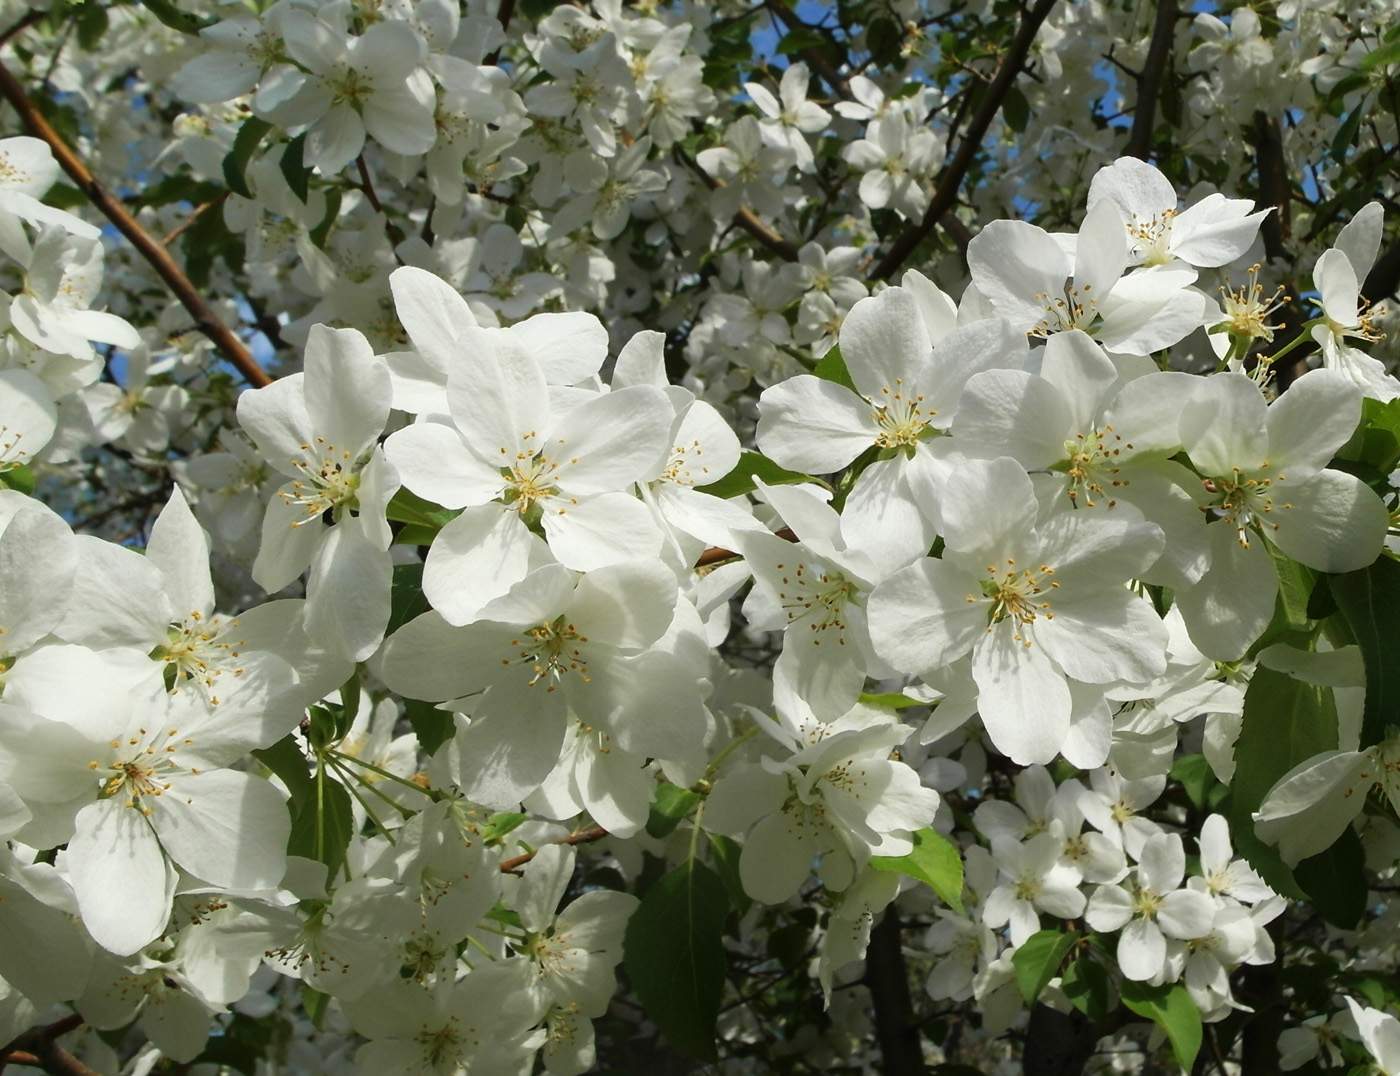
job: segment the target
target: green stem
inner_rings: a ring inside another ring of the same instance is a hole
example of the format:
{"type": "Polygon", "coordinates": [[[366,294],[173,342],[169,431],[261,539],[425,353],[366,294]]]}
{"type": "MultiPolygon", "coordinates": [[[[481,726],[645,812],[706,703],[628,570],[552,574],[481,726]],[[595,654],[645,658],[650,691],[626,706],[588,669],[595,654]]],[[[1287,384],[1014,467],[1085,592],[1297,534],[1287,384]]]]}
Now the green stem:
{"type": "Polygon", "coordinates": [[[366,812],[368,817],[388,840],[391,845],[396,845],[396,840],[354,785],[358,784],[380,796],[397,809],[402,810],[400,806],[387,798],[382,792],[365,783],[354,774],[337,764],[334,759],[328,759],[330,764],[342,779],[342,784],[366,812]]]}
{"type": "Polygon", "coordinates": [[[394,781],[408,788],[435,799],[436,795],[431,789],[427,789],[408,779],[392,773],[353,755],[348,754],[335,750],[329,752],[337,761],[351,762],[368,770],[386,779],[394,781]]]}
{"type": "Polygon", "coordinates": [[[718,771],[721,766],[738,747],[753,737],[759,730],[757,725],[753,725],[731,741],[707,767],[700,780],[708,782],[718,771]]]}
{"type": "Polygon", "coordinates": [[[1279,351],[1264,358],[1271,364],[1289,353],[1301,344],[1313,341],[1309,331],[1314,326],[1323,324],[1325,319],[1317,318],[1305,323],[1297,336],[1279,351]]]}

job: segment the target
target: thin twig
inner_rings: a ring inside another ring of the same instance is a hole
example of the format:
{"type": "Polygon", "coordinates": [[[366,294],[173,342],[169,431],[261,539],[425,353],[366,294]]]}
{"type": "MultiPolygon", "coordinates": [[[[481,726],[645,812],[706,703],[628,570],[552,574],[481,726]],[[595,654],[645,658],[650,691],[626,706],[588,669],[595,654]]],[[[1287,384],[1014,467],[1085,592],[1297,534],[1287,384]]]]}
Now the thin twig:
{"type": "MultiPolygon", "coordinates": [[[[798,51],[809,67],[827,86],[832,93],[845,100],[851,100],[853,96],[848,79],[829,63],[818,47],[808,46],[798,51]]],[[[801,19],[780,0],[765,0],[765,5],[775,21],[780,22],[789,32],[814,29],[801,19]]]]}
{"type": "Polygon", "coordinates": [[[1137,85],[1138,89],[1134,116],[1126,151],[1128,155],[1146,161],[1150,154],[1158,99],[1164,74],[1173,47],[1177,12],[1177,0],[1157,0],[1156,19],[1148,53],[1137,85]]]}
{"type": "MultiPolygon", "coordinates": [[[[501,25],[503,33],[508,33],[510,24],[516,4],[516,0],[502,0],[498,13],[498,19],[501,25]]],[[[499,47],[489,54],[484,60],[485,66],[496,66],[500,60],[501,48],[499,47]]]]}
{"type": "Polygon", "coordinates": [[[961,139],[957,150],[943,171],[931,201],[920,221],[900,234],[872,273],[875,279],[888,280],[898,271],[922,241],[930,235],[937,224],[953,206],[963,179],[1005,97],[1019,75],[1038,31],[1057,0],[1037,0],[1035,6],[1027,12],[999,67],[961,139]]]}
{"type": "Polygon", "coordinates": [[[194,208],[184,220],[163,237],[160,241],[162,247],[168,248],[172,242],[192,226],[204,212],[223,203],[228,197],[230,192],[224,191],[213,199],[194,208]]]}
{"type": "Polygon", "coordinates": [[[0,34],[0,48],[7,44],[20,32],[47,17],[49,13],[47,10],[31,9],[20,19],[0,34]]]}
{"type": "Polygon", "coordinates": [[[269,385],[272,380],[234,333],[222,323],[170,255],[97,180],[74,152],[38,111],[20,83],[4,65],[0,65],[0,92],[10,103],[33,134],[47,143],[61,167],[98,210],[125,236],[165,282],[193,318],[200,331],[204,333],[253,387],[269,385]]]}
{"type": "Polygon", "coordinates": [[[362,185],[362,189],[372,207],[377,214],[383,215],[384,211],[374,188],[363,153],[356,157],[355,161],[362,185]]]}
{"type": "MultiPolygon", "coordinates": [[[[694,568],[700,568],[725,561],[740,558],[743,554],[721,547],[710,547],[703,551],[694,563],[694,568]]],[[[779,537],[795,544],[799,538],[791,528],[784,528],[774,533],[779,537]]]]}
{"type": "MultiPolygon", "coordinates": [[[[794,262],[798,260],[798,248],[763,222],[748,207],[740,207],[734,218],[734,223],[752,236],[775,254],[787,261],[794,262]]],[[[677,143],[673,148],[678,159],[693,171],[710,190],[722,188],[727,184],[717,178],[710,175],[677,143]]]]}
{"type": "Polygon", "coordinates": [[[57,1045],[55,1039],[83,1025],[83,1018],[76,1013],[46,1026],[33,1028],[0,1049],[0,1068],[11,1063],[38,1068],[55,1076],[100,1076],[97,1072],[57,1045]]]}
{"type": "MultiPolygon", "coordinates": [[[[597,841],[609,836],[609,832],[600,826],[591,829],[572,834],[551,843],[561,845],[575,845],[597,841]]],[[[502,872],[516,872],[535,857],[537,850],[504,860],[500,863],[499,868],[502,872]]]]}

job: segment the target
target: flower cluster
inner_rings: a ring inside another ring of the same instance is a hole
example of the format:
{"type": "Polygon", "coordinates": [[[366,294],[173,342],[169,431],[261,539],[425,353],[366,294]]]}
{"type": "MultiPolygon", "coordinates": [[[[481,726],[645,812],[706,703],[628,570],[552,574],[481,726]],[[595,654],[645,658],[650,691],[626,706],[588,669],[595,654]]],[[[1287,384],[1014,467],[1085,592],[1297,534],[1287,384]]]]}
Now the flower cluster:
{"type": "MultiPolygon", "coordinates": [[[[1103,6],[983,14],[1005,56],[960,51],[949,13],[906,2],[810,26],[780,4],[782,68],[750,64],[755,12],[720,3],[566,6],[513,16],[475,2],[276,3],[102,8],[112,59],[53,58],[54,112],[86,102],[92,153],[114,170],[148,123],[175,120],[168,186],[111,219],[179,255],[183,308],[106,232],[72,212],[47,141],[0,140],[0,837],[0,1044],[0,1067],[23,1059],[31,1027],[97,1029],[74,1049],[103,1070],[149,1071],[160,1062],[360,1073],[582,1074],[643,1039],[754,1072],[860,1062],[890,1034],[865,1004],[908,964],[931,1002],[928,1060],[984,1063],[1011,1027],[1033,1048],[1051,1009],[1081,1038],[1161,1026],[1184,1066],[1205,1022],[1226,1051],[1259,998],[1243,981],[1291,959],[1274,993],[1311,1018],[1278,1041],[1281,1068],[1318,1058],[1397,1069],[1395,993],[1367,971],[1394,958],[1400,741],[1389,714],[1400,384],[1380,356],[1386,313],[1361,294],[1383,255],[1384,202],[1336,196],[1332,166],[1317,169],[1310,294],[1265,294],[1290,232],[1282,210],[1223,192],[1252,187],[1228,169],[1189,171],[1113,148],[1114,122],[1078,134],[1068,71],[1092,69],[1126,16],[1103,6]],[[82,62],[132,80],[153,104],[121,124],[80,75],[82,62]],[[858,22],[862,65],[832,65],[831,53],[858,22]],[[996,113],[1023,144],[979,147],[996,113]],[[151,495],[104,508],[124,484],[151,495]]],[[[1320,137],[1333,164],[1387,134],[1337,122],[1395,58],[1394,41],[1356,56],[1344,20],[1284,4],[1276,20],[1194,13],[1170,102],[1195,112],[1194,141],[1221,140],[1227,99],[1259,116],[1250,144],[1295,161],[1320,137]],[[1287,53],[1292,68],[1340,89],[1320,111],[1268,68],[1287,53]]]]}

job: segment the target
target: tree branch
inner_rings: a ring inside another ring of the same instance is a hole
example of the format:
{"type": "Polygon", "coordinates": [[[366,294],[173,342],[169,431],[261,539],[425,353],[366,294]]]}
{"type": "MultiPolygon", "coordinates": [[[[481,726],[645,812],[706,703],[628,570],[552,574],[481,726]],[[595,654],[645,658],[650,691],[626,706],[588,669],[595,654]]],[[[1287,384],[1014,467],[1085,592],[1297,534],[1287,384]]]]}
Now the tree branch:
{"type": "MultiPolygon", "coordinates": [[[[799,53],[809,66],[828,87],[831,92],[845,100],[852,100],[852,95],[849,80],[830,64],[819,48],[812,46],[801,48],[799,53]]],[[[765,0],[765,6],[776,21],[781,22],[789,32],[812,29],[780,0],[765,0]]]]}
{"type": "Polygon", "coordinates": [[[1137,83],[1138,89],[1133,121],[1126,149],[1126,154],[1145,161],[1149,158],[1152,145],[1156,111],[1162,81],[1173,46],[1178,9],[1177,0],[1157,0],[1156,19],[1147,57],[1137,83]]]}
{"type": "MultiPolygon", "coordinates": [[[[516,0],[501,0],[497,16],[502,28],[503,33],[508,33],[516,4],[516,0]]],[[[502,47],[498,47],[489,54],[483,61],[486,66],[496,66],[499,62],[502,47]]]]}
{"type": "MultiPolygon", "coordinates": [[[[725,561],[740,558],[743,554],[721,547],[710,547],[703,551],[694,564],[693,568],[700,568],[725,561]]],[[[790,528],[782,528],[774,534],[788,541],[795,543],[799,540],[795,532],[790,528]]]]}
{"type": "Polygon", "coordinates": [[[160,240],[161,246],[168,248],[175,240],[195,223],[203,213],[217,206],[221,206],[227,199],[231,192],[225,191],[212,199],[197,206],[175,227],[160,240]]]}
{"type": "Polygon", "coordinates": [[[925,1069],[919,1031],[910,994],[907,968],[902,951],[901,924],[896,908],[892,904],[885,909],[883,918],[872,930],[866,956],[865,982],[870,992],[874,1009],[876,1038],[881,1050],[884,1076],[925,1076],[925,1069]]]}
{"type": "Polygon", "coordinates": [[[0,47],[4,46],[15,36],[22,31],[47,17],[49,13],[47,10],[32,9],[0,34],[0,47]]]}
{"type": "Polygon", "coordinates": [[[101,1076],[97,1072],[56,1044],[56,1039],[83,1024],[81,1015],[73,1014],[49,1025],[31,1029],[0,1050],[0,1069],[10,1063],[40,1068],[54,1076],[101,1076]]]}
{"type": "MultiPolygon", "coordinates": [[[[741,207],[735,215],[734,224],[750,234],[771,251],[787,261],[794,262],[798,260],[797,247],[763,222],[748,207],[741,207]]],[[[700,178],[707,188],[714,190],[726,186],[724,182],[708,174],[692,157],[676,144],[674,151],[678,158],[700,178]]]]}
{"type": "Polygon", "coordinates": [[[1395,294],[1400,285],[1400,243],[1396,243],[1386,250],[1374,264],[1366,277],[1362,290],[1363,294],[1374,302],[1378,302],[1395,294]]]}
{"type": "Polygon", "coordinates": [[[10,103],[33,134],[47,143],[61,167],[98,210],[125,236],[158,274],[193,318],[197,327],[253,387],[269,385],[272,380],[230,328],[223,324],[159,241],[146,232],[119,201],[106,190],[38,111],[20,83],[4,65],[0,65],[0,92],[10,103]]]}
{"type": "MultiPolygon", "coordinates": [[[[609,832],[600,826],[591,829],[572,834],[551,843],[562,845],[575,845],[597,841],[609,836],[609,832]]],[[[502,861],[499,866],[500,872],[516,872],[534,858],[538,850],[522,854],[502,861]]]]}
{"type": "Polygon", "coordinates": [[[920,221],[900,234],[873,272],[873,278],[888,280],[898,271],[922,241],[930,235],[937,223],[954,205],[963,179],[1004,99],[1020,73],[1037,32],[1057,0],[1037,0],[1035,6],[1027,12],[995,75],[986,89],[954,156],[944,169],[930,203],[920,221]]]}

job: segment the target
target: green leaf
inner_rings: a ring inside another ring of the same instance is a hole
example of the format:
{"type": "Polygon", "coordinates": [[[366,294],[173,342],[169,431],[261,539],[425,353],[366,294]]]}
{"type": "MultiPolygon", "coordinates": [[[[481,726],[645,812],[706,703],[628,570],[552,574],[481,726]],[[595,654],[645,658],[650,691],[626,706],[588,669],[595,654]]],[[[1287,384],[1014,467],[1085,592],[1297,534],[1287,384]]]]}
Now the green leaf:
{"type": "Polygon", "coordinates": [[[1096,1022],[1106,1020],[1109,1011],[1110,991],[1109,977],[1105,967],[1089,957],[1080,957],[1069,964],[1062,976],[1061,989],[1075,1007],[1096,1022]]]}
{"type": "Polygon", "coordinates": [[[1238,849],[1277,892],[1302,899],[1302,894],[1274,849],[1255,838],[1252,816],[1276,781],[1295,766],[1317,754],[1337,747],[1337,713],[1331,689],[1303,682],[1261,665],[1257,668],[1246,693],[1241,730],[1235,746],[1236,770],[1232,781],[1229,820],[1232,836],[1238,849]]]}
{"type": "Polygon", "coordinates": [[[1275,622],[1288,630],[1305,631],[1311,626],[1307,612],[1310,597],[1319,576],[1318,572],[1301,564],[1281,551],[1271,542],[1266,541],[1265,546],[1273,561],[1279,582],[1275,622]]]}
{"type": "Polygon", "coordinates": [[[812,373],[817,377],[841,385],[854,392],[858,393],[838,344],[830,349],[817,364],[812,373]]]}
{"type": "Polygon", "coordinates": [[[0,471],[0,485],[15,490],[28,496],[33,495],[36,487],[36,479],[31,469],[26,464],[15,464],[0,471]]]}
{"type": "Polygon", "coordinates": [[[859,696],[859,702],[863,704],[891,709],[898,711],[912,707],[928,704],[896,692],[874,694],[862,692],[859,696]]]}
{"type": "Polygon", "coordinates": [[[517,812],[499,812],[492,815],[482,830],[482,839],[487,842],[498,841],[517,828],[527,820],[527,815],[517,812]]]}
{"type": "Polygon", "coordinates": [[[706,831],[711,844],[715,869],[728,894],[731,903],[740,918],[747,913],[752,904],[752,900],[744,890],[740,874],[739,862],[743,847],[731,838],[706,831]]]}
{"type": "Polygon", "coordinates": [[[308,233],[308,237],[316,248],[324,249],[331,229],[338,217],[341,200],[341,191],[337,188],[331,188],[328,192],[326,198],[326,211],[321,221],[308,233]]]}
{"type": "Polygon", "coordinates": [[[105,6],[95,1],[80,6],[75,22],[76,35],[80,48],[84,51],[92,51],[96,48],[109,26],[109,18],[105,6]]]}
{"type": "Polygon", "coordinates": [[[1202,1043],[1202,1025],[1200,1015],[1185,986],[1179,982],[1167,985],[1153,986],[1127,979],[1120,984],[1120,994],[1124,1003],[1132,1012],[1154,1021],[1166,1033],[1178,1062],[1184,1071],[1190,1072],[1202,1043]]]}
{"type": "Polygon", "coordinates": [[[405,524],[393,535],[393,544],[408,546],[430,546],[435,540],[439,532],[437,528],[416,524],[405,524]]]}
{"type": "Polygon", "coordinates": [[[1361,70],[1367,72],[1371,71],[1383,66],[1400,63],[1400,39],[1382,45],[1365,56],[1361,62],[1361,70]]]}
{"type": "Polygon", "coordinates": [[[253,755],[285,784],[290,796],[290,805],[294,818],[314,792],[314,783],[310,775],[309,762],[297,744],[293,734],[289,734],[269,747],[252,751],[253,755]]]}
{"type": "Polygon", "coordinates": [[[395,494],[386,508],[386,517],[391,521],[401,522],[433,528],[439,530],[462,513],[462,509],[446,509],[411,492],[405,487],[401,487],[395,494]]]}
{"type": "Polygon", "coordinates": [[[670,834],[702,798],[699,794],[667,782],[663,782],[658,785],[654,799],[651,805],[646,827],[647,832],[651,837],[662,838],[670,834]]]}
{"type": "Polygon", "coordinates": [[[1204,755],[1200,754],[1181,756],[1173,763],[1169,776],[1181,783],[1192,805],[1198,810],[1204,809],[1208,791],[1215,782],[1214,774],[1204,755]]]}
{"type": "Polygon", "coordinates": [[[303,1007],[313,1026],[318,1030],[322,1030],[325,1017],[330,1000],[330,995],[316,990],[302,981],[301,988],[301,994],[303,1007]]]}
{"type": "MultiPolygon", "coordinates": [[[[1400,462],[1400,399],[1383,402],[1367,398],[1363,400],[1362,421],[1353,435],[1335,454],[1339,459],[1369,465],[1379,475],[1388,476],[1400,462]]],[[[1376,491],[1384,496],[1389,490],[1382,488],[1376,491]]]]}
{"type": "Polygon", "coordinates": [[[1366,687],[1360,746],[1364,749],[1387,739],[1387,726],[1400,726],[1400,663],[1394,659],[1400,652],[1400,563],[1385,555],[1366,568],[1331,577],[1329,581],[1332,595],[1361,649],[1365,667],[1366,687]]]}
{"type": "Polygon", "coordinates": [[[815,477],[783,468],[757,453],[746,451],[741,454],[739,463],[727,475],[708,485],[696,487],[705,493],[725,499],[751,492],[756,488],[755,477],[769,484],[813,483],[829,488],[826,483],[815,477]]]}
{"type": "Polygon", "coordinates": [[[965,914],[961,898],[963,883],[963,865],[959,850],[945,838],[929,827],[913,833],[914,849],[910,854],[901,857],[875,856],[871,858],[871,866],[878,870],[905,874],[930,886],[948,906],[960,914],[965,914]]]}
{"type": "Polygon", "coordinates": [[[776,53],[780,55],[788,55],[800,52],[809,48],[820,48],[827,44],[826,39],[818,32],[808,26],[800,26],[781,37],[776,46],[776,53]]]}
{"type": "Polygon", "coordinates": [[[292,192],[303,204],[307,203],[309,195],[309,182],[313,169],[304,164],[304,148],[307,135],[303,132],[289,142],[280,159],[280,169],[292,192]]]}
{"type": "Polygon", "coordinates": [[[193,35],[206,28],[215,24],[218,20],[199,16],[182,10],[174,0],[141,0],[142,5],[165,25],[182,33],[193,35]]]}
{"type": "Polygon", "coordinates": [[[623,943],[625,968],[645,1012],[676,1049],[704,1061],[717,1061],[715,1030],[725,978],[726,958],[721,936],[731,907],[724,884],[713,871],[693,859],[666,874],[652,885],[628,923],[623,943]]]}
{"type": "Polygon", "coordinates": [[[268,1055],[276,1029],[272,1022],[255,1019],[241,1013],[234,1013],[218,1033],[209,1037],[204,1048],[192,1064],[197,1064],[203,1069],[210,1067],[232,1068],[248,1076],[257,1076],[260,1061],[268,1055]]]}
{"type": "Polygon", "coordinates": [[[89,205],[90,201],[86,195],[75,187],[66,183],[56,183],[44,196],[42,200],[44,203],[61,209],[70,210],[83,206],[89,205]]]}
{"type": "Polygon", "coordinates": [[[321,769],[313,783],[312,794],[293,815],[292,828],[287,850],[288,854],[316,860],[328,867],[328,878],[332,878],[341,870],[353,828],[353,813],[351,796],[344,786],[329,777],[321,769]]]}
{"type": "Polygon", "coordinates": [[[307,708],[308,720],[304,728],[307,740],[313,751],[320,753],[338,740],[336,715],[325,704],[318,704],[307,708]]]}
{"type": "Polygon", "coordinates": [[[866,43],[873,60],[878,65],[883,66],[895,55],[902,41],[904,29],[888,17],[878,17],[871,20],[866,31],[866,43]]]}
{"type": "Polygon", "coordinates": [[[243,197],[252,199],[253,194],[246,180],[246,168],[253,154],[273,125],[257,116],[250,116],[239,129],[230,151],[223,160],[223,175],[230,190],[243,197]]]}
{"type": "Polygon", "coordinates": [[[386,637],[428,610],[429,604],[422,591],[423,563],[394,564],[392,572],[390,619],[386,627],[386,637]]]}
{"type": "Polygon", "coordinates": [[[430,757],[448,740],[455,735],[455,721],[451,713],[437,708],[435,704],[428,701],[405,699],[405,714],[423,751],[430,757]]]}
{"type": "Polygon", "coordinates": [[[1334,161],[1340,164],[1344,163],[1348,150],[1356,140],[1362,120],[1369,112],[1369,101],[1364,97],[1361,102],[1347,117],[1340,126],[1331,144],[1329,152],[1334,161]]]}
{"type": "Polygon", "coordinates": [[[1059,972],[1060,966],[1074,947],[1078,937],[1076,933],[1057,930],[1041,930],[1033,935],[1013,952],[1012,961],[1018,986],[1026,1003],[1033,1004],[1048,984],[1059,972]]]}
{"type": "Polygon", "coordinates": [[[1327,850],[1301,861],[1294,869],[1295,878],[1315,910],[1326,921],[1345,930],[1355,929],[1365,913],[1368,889],[1365,873],[1365,855],[1360,838],[1353,828],[1347,827],[1340,836],[1327,850]]]}
{"type": "Polygon", "coordinates": [[[1024,93],[1013,84],[1007,90],[1002,106],[1003,118],[1012,131],[1019,133],[1024,132],[1029,121],[1030,111],[1029,103],[1024,93]]]}

